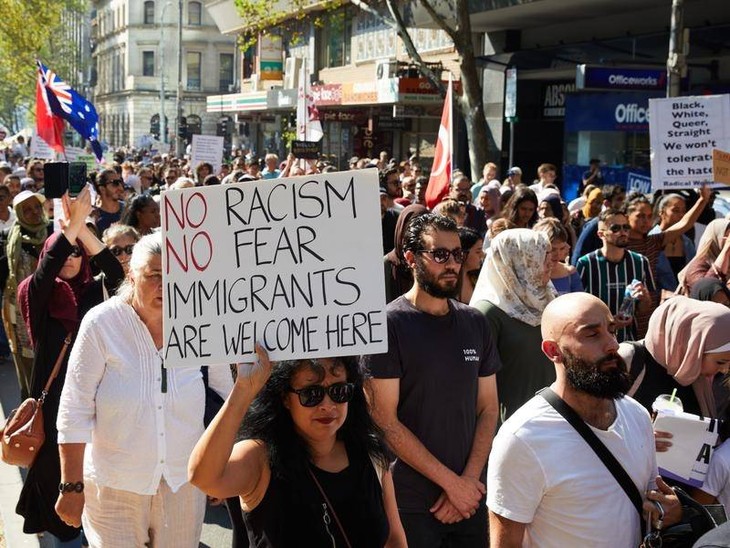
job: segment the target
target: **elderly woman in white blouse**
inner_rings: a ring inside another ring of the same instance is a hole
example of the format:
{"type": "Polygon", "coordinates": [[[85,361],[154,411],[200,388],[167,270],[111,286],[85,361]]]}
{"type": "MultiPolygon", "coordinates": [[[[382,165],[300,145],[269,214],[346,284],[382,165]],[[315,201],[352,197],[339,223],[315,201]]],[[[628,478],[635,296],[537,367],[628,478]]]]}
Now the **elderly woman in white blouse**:
{"type": "MultiPolygon", "coordinates": [[[[200,368],[163,369],[161,235],[157,233],[143,237],[134,248],[127,277],[115,296],[90,311],[84,318],[71,354],[57,420],[62,480],[56,511],[66,523],[77,526],[81,523],[91,546],[118,547],[144,546],[167,547],[198,547],[205,510],[205,495],[187,481],[187,462],[194,445],[203,432],[205,392],[200,368]]],[[[209,370],[209,386],[225,398],[232,387],[230,369],[217,367],[209,370]]]]}

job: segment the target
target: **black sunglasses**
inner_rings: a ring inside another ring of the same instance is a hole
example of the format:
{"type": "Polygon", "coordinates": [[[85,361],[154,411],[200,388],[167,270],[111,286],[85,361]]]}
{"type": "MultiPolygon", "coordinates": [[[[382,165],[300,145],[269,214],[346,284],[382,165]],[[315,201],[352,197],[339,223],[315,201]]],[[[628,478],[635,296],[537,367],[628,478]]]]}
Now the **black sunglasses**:
{"type": "Polygon", "coordinates": [[[78,258],[82,256],[82,254],[81,249],[77,246],[73,245],[72,248],[70,255],[73,257],[78,258]]]}
{"type": "Polygon", "coordinates": [[[109,248],[112,254],[117,257],[124,253],[127,255],[131,255],[134,248],[134,243],[126,246],[120,247],[122,246],[114,246],[109,248]]]}
{"type": "Polygon", "coordinates": [[[450,256],[452,256],[454,260],[457,264],[461,264],[465,259],[468,251],[461,248],[458,248],[451,250],[444,248],[438,248],[431,250],[427,250],[423,249],[418,252],[423,253],[428,253],[432,255],[434,261],[438,264],[444,264],[448,262],[450,256]]]}
{"type": "Polygon", "coordinates": [[[119,179],[115,180],[112,180],[108,181],[101,186],[103,186],[107,184],[110,184],[116,186],[122,186],[123,184],[123,180],[119,179]]]}
{"type": "Polygon", "coordinates": [[[311,385],[298,390],[289,387],[289,391],[297,394],[301,405],[305,407],[313,407],[319,405],[324,399],[325,394],[329,395],[330,399],[335,403],[339,404],[346,403],[353,399],[355,386],[353,383],[340,382],[342,383],[335,383],[326,387],[321,385],[311,385]]]}
{"type": "Polygon", "coordinates": [[[622,230],[628,232],[631,230],[631,226],[628,224],[622,224],[624,225],[617,224],[613,224],[608,227],[611,232],[614,233],[618,233],[622,230]]]}

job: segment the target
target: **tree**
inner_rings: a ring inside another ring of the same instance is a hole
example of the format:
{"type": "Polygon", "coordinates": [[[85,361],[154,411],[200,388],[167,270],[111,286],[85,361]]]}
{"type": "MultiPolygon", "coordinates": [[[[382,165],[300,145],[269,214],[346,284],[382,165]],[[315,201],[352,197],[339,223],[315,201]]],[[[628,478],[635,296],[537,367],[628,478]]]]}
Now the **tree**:
{"type": "MultiPolygon", "coordinates": [[[[483,100],[483,92],[476,61],[468,0],[412,0],[408,3],[391,0],[349,0],[352,4],[375,17],[396,31],[414,65],[418,67],[419,72],[440,90],[441,95],[445,96],[446,90],[442,81],[425,63],[414,44],[406,22],[413,19],[413,12],[421,7],[428,15],[435,25],[450,37],[459,56],[462,95],[455,94],[455,103],[465,122],[469,147],[470,170],[474,177],[478,176],[488,159],[497,160],[499,156],[495,141],[486,121],[483,100]]],[[[265,0],[234,0],[246,29],[246,44],[250,45],[258,34],[270,32],[288,21],[298,21],[307,16],[309,9],[330,10],[338,8],[348,2],[334,1],[316,3],[309,0],[290,0],[288,9],[272,10],[270,3],[265,0]]]]}
{"type": "Polygon", "coordinates": [[[34,109],[36,73],[36,59],[41,58],[43,62],[65,78],[71,80],[74,71],[78,70],[76,63],[79,45],[67,36],[66,18],[71,15],[78,16],[87,12],[87,0],[0,0],[0,57],[3,61],[0,65],[0,122],[15,131],[20,129],[19,112],[34,109]]]}

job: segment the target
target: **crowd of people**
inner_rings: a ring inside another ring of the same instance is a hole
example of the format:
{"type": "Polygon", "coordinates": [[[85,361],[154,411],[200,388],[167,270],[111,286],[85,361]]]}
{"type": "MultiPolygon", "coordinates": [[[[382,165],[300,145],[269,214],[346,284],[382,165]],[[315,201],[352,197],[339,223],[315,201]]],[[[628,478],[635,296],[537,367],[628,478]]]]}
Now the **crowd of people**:
{"type": "MultiPolygon", "coordinates": [[[[568,202],[561,193],[554,164],[541,164],[532,183],[519,167],[511,167],[501,179],[497,165],[487,162],[477,182],[456,170],[442,201],[429,209],[426,199],[429,181],[415,157],[398,163],[385,152],[375,159],[351,158],[348,168],[378,170],[389,351],[383,354],[271,362],[263,348],[257,347],[257,363],[168,369],[163,360],[160,195],[167,190],[221,184],[241,184],[336,171],[332,164],[269,154],[260,159],[242,153],[218,168],[173,157],[118,153],[114,164],[89,175],[89,184],[75,199],[45,200],[43,162],[0,163],[0,280],[4,334],[0,350],[15,362],[21,397],[39,397],[57,358],[63,365],[44,402],[46,441],[25,480],[17,507],[27,533],[47,533],[61,546],[198,546],[207,500],[225,501],[232,519],[234,546],[400,547],[639,546],[645,514],[656,524],[655,500],[663,506],[665,527],[682,518],[678,497],[657,472],[656,453],[672,447],[671,433],[653,431],[650,413],[656,396],[672,393],[690,414],[730,419],[725,378],[730,366],[730,220],[716,217],[711,189],[646,197],[603,182],[598,161],[582,176],[580,197],[568,202]],[[645,503],[638,509],[555,404],[555,398],[578,416],[623,466],[645,503]],[[204,422],[210,401],[220,402],[204,422]]],[[[692,494],[703,503],[730,501],[730,443],[721,445],[711,463],[706,485],[692,494]]]]}

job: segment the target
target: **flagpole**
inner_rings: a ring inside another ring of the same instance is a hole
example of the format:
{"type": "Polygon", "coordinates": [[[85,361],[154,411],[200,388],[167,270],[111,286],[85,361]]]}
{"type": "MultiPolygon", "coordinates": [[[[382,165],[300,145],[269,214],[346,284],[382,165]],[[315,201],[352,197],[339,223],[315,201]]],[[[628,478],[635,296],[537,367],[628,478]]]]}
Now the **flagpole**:
{"type": "Polygon", "coordinates": [[[450,169],[448,176],[449,180],[449,184],[451,184],[454,165],[454,138],[453,140],[454,125],[453,92],[453,75],[451,71],[449,71],[449,89],[450,93],[448,93],[450,103],[449,106],[449,112],[451,120],[451,126],[449,129],[449,133],[450,165],[449,163],[450,169]]]}

